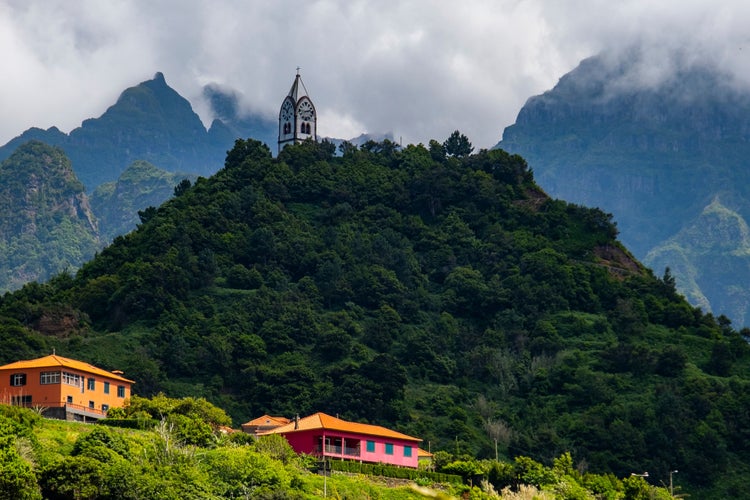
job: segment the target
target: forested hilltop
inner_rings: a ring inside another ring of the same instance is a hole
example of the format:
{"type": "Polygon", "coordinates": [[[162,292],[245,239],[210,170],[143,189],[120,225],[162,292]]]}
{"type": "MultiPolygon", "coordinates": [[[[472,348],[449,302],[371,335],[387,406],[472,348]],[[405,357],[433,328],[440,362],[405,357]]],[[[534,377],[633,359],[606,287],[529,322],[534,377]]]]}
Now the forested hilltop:
{"type": "Polygon", "coordinates": [[[309,142],[285,148],[275,160],[266,146],[254,140],[238,140],[218,174],[180,187],[177,196],[158,208],[143,210],[139,229],[116,240],[73,276],[64,273],[46,284],[30,284],[0,300],[2,362],[45,353],[50,349],[103,367],[124,369],[140,395],[203,396],[228,411],[236,425],[263,413],[290,415],[323,411],[352,420],[391,425],[424,439],[423,446],[484,457],[530,456],[547,464],[569,450],[579,468],[625,476],[647,470],[654,484],[667,480],[669,471],[678,469],[677,481],[707,498],[750,497],[747,481],[750,371],[747,343],[725,318],[702,314],[676,293],[671,275],[659,279],[633,259],[617,240],[610,214],[548,198],[536,185],[524,160],[498,149],[471,154],[467,139],[455,134],[450,140],[402,148],[389,141],[355,147],[345,143],[339,157],[331,144],[309,142]],[[67,327],[50,332],[43,327],[53,322],[67,327]]]}

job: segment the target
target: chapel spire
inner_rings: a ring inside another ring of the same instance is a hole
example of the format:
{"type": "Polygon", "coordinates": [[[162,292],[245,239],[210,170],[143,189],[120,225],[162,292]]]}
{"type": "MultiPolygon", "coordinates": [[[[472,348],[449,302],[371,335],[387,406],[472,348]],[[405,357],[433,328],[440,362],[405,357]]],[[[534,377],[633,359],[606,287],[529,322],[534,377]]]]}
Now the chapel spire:
{"type": "Polygon", "coordinates": [[[278,148],[280,152],[288,143],[298,143],[308,139],[317,140],[317,114],[314,106],[300,75],[298,66],[297,72],[293,83],[288,94],[282,102],[279,115],[279,125],[278,148]]]}

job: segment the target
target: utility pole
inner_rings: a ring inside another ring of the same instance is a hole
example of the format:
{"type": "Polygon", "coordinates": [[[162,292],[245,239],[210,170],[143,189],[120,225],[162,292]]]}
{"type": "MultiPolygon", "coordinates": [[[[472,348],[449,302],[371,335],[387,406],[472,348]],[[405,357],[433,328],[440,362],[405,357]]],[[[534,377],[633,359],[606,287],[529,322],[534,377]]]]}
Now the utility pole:
{"type": "Polygon", "coordinates": [[[673,481],[673,474],[678,473],[678,470],[670,470],[669,475],[669,480],[670,496],[674,498],[673,481]]]}

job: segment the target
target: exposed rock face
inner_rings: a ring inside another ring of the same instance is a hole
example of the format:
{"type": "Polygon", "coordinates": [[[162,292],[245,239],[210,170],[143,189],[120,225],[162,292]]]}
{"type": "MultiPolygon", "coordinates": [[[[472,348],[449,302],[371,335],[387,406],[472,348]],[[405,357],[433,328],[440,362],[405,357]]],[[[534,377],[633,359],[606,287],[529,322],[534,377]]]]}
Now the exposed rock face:
{"type": "Polygon", "coordinates": [[[735,291],[736,282],[726,278],[735,275],[733,267],[741,264],[735,259],[721,261],[731,269],[718,275],[718,267],[692,261],[698,255],[692,250],[677,251],[678,233],[688,226],[701,235],[692,240],[706,246],[706,258],[721,258],[716,252],[730,244],[724,239],[732,235],[713,226],[721,222],[703,212],[717,197],[742,220],[750,216],[750,171],[746,168],[750,154],[750,93],[734,83],[730,77],[709,67],[691,65],[678,55],[675,72],[659,73],[657,68],[645,67],[643,55],[635,50],[618,59],[604,55],[585,60],[575,70],[564,76],[552,90],[529,99],[519,114],[515,124],[507,128],[498,147],[524,156],[534,170],[537,181],[551,196],[603,209],[614,214],[624,243],[642,260],[655,247],[661,248],[649,261],[660,275],[665,264],[671,267],[679,289],[695,304],[729,316],[736,321],[744,321],[750,302],[735,291]],[[649,78],[650,71],[660,76],[649,78]]]}
{"type": "Polygon", "coordinates": [[[12,290],[31,280],[43,280],[65,269],[74,269],[93,256],[100,246],[97,224],[82,184],[73,173],[70,162],[61,150],[36,141],[31,141],[17,149],[13,155],[0,164],[0,267],[0,290],[12,290]]]}

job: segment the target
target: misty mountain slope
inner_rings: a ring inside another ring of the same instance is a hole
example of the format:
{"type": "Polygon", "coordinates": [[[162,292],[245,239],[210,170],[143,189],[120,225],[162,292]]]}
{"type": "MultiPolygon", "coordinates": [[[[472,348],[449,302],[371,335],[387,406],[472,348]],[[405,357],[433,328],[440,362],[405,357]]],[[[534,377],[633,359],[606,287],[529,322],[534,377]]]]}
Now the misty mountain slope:
{"type": "Polygon", "coordinates": [[[92,257],[100,247],[97,224],[82,184],[76,177],[67,158],[61,150],[36,141],[32,141],[17,149],[12,156],[0,163],[0,270],[0,289],[5,291],[15,289],[30,281],[43,280],[66,269],[73,270],[92,257]]]}
{"type": "Polygon", "coordinates": [[[102,239],[107,242],[134,229],[139,221],[138,211],[151,207],[157,207],[173,195],[175,187],[184,179],[195,181],[195,175],[180,174],[164,171],[145,161],[136,161],[127,168],[115,182],[104,183],[98,187],[90,197],[91,206],[98,219],[102,239]]]}
{"type": "Polygon", "coordinates": [[[674,236],[654,248],[646,256],[643,262],[655,269],[670,268],[674,276],[679,277],[679,288],[691,302],[707,310],[713,310],[711,299],[723,305],[725,314],[742,325],[750,323],[747,313],[747,305],[750,301],[750,232],[746,221],[737,213],[723,206],[717,199],[704,209],[700,215],[674,236]]]}
{"type": "MultiPolygon", "coordinates": [[[[603,209],[614,214],[624,242],[641,258],[695,220],[717,195],[743,218],[750,216],[750,171],[747,167],[750,156],[750,93],[735,85],[729,77],[704,66],[685,66],[670,75],[648,76],[659,71],[643,66],[642,54],[630,50],[622,59],[604,55],[584,60],[575,70],[564,76],[552,90],[528,100],[514,124],[506,128],[498,147],[523,156],[529,161],[541,186],[553,196],[603,209]]],[[[671,266],[681,290],[693,297],[705,296],[714,312],[731,314],[737,320],[744,318],[750,302],[729,304],[714,291],[733,287],[730,283],[722,284],[720,276],[703,275],[703,286],[715,280],[712,291],[689,290],[692,277],[682,274],[683,265],[674,261],[671,266]]],[[[704,238],[709,239],[721,233],[706,228],[704,238]]]]}
{"type": "Polygon", "coordinates": [[[276,119],[271,119],[258,114],[250,113],[241,113],[238,93],[231,89],[226,89],[214,84],[204,86],[203,96],[209,103],[215,117],[209,129],[209,135],[213,142],[232,145],[237,138],[252,138],[267,144],[273,151],[278,139],[278,123],[276,119]]]}
{"type": "Polygon", "coordinates": [[[122,92],[116,103],[111,106],[99,117],[85,120],[81,126],[65,134],[54,127],[47,130],[35,128],[29,129],[0,148],[0,159],[6,158],[20,145],[33,138],[62,148],[70,159],[77,175],[90,191],[103,183],[114,181],[133,161],[144,160],[170,172],[184,172],[196,175],[210,175],[221,167],[227,150],[231,148],[236,138],[254,137],[276,144],[276,125],[259,116],[240,114],[235,97],[231,92],[212,87],[206,91],[215,113],[226,121],[216,119],[208,132],[188,101],[167,85],[163,73],[157,73],[154,77],[122,92]]]}

